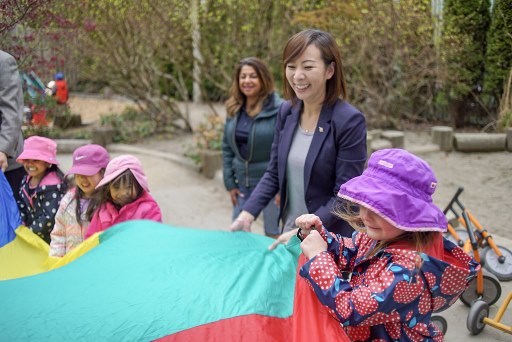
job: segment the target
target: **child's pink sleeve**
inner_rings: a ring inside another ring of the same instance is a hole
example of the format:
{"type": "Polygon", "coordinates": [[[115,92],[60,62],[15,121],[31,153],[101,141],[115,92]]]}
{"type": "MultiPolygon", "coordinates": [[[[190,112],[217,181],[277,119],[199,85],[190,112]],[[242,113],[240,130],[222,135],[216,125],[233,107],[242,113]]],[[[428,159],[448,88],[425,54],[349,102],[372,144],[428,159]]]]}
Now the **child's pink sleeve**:
{"type": "Polygon", "coordinates": [[[101,227],[99,217],[99,210],[97,210],[94,214],[88,227],[86,232],[84,236],[84,240],[88,238],[95,233],[101,231],[101,227]]]}
{"type": "Polygon", "coordinates": [[[154,221],[162,223],[162,217],[161,210],[156,201],[152,201],[154,202],[148,202],[149,206],[144,205],[139,207],[138,211],[141,215],[135,215],[140,217],[141,219],[145,219],[154,221]]]}

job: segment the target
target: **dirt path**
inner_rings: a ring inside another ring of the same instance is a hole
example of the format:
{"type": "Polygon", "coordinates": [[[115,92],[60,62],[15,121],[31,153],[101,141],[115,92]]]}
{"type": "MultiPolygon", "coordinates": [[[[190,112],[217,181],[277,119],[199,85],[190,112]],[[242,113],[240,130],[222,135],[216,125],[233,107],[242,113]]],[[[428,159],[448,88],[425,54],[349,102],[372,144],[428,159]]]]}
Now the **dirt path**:
{"type": "MultiPolygon", "coordinates": [[[[512,237],[512,211],[510,207],[510,199],[512,195],[512,153],[506,152],[482,153],[466,153],[454,152],[448,153],[435,152],[421,155],[433,168],[439,183],[439,187],[434,197],[434,202],[443,209],[460,186],[465,189],[460,198],[463,204],[470,209],[480,222],[494,234],[505,237],[512,237]]],[[[72,96],[70,100],[70,107],[73,112],[81,114],[84,122],[93,122],[99,120],[100,116],[109,113],[120,113],[124,108],[135,105],[130,101],[119,97],[107,99],[96,96],[81,97],[72,96]]],[[[150,139],[138,145],[156,150],[183,154],[193,143],[191,135],[185,135],[173,140],[162,140],[150,139]]],[[[410,131],[406,132],[405,148],[421,145],[430,142],[429,128],[416,132],[410,131]]],[[[211,109],[207,105],[181,104],[182,108],[187,105],[191,118],[192,126],[196,127],[211,109]]],[[[218,114],[224,115],[222,104],[214,104],[218,114]]],[[[197,189],[189,189],[198,194],[204,184],[198,182],[197,189]]],[[[215,184],[215,192],[223,191],[222,185],[215,184]]]]}

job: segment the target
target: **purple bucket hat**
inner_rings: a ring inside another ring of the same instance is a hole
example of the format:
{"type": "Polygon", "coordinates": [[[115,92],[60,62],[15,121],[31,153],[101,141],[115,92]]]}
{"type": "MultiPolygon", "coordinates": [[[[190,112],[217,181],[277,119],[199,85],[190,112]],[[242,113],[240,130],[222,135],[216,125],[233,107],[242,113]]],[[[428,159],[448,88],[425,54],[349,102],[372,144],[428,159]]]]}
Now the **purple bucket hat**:
{"type": "Polygon", "coordinates": [[[344,199],[363,206],[379,215],[394,226],[405,231],[436,231],[445,232],[447,228],[447,221],[445,215],[432,201],[432,196],[437,186],[437,180],[432,170],[425,161],[402,149],[383,149],[373,153],[368,162],[368,167],[361,175],[350,180],[341,186],[338,196],[344,199]]]}
{"type": "Polygon", "coordinates": [[[90,144],[79,147],[73,153],[73,163],[70,169],[66,174],[76,174],[88,176],[92,176],[98,173],[101,169],[105,169],[109,162],[109,155],[107,150],[103,147],[99,145],[93,144],[90,144]]]}
{"type": "Polygon", "coordinates": [[[96,189],[110,182],[120,175],[120,174],[129,169],[132,173],[139,184],[147,193],[149,190],[147,179],[143,171],[141,162],[135,157],[131,155],[122,155],[112,159],[107,165],[103,179],[97,184],[96,189]]]}
{"type": "Polygon", "coordinates": [[[23,151],[16,160],[19,164],[23,162],[23,160],[38,160],[57,165],[59,164],[56,158],[57,148],[56,142],[51,139],[45,137],[37,136],[31,136],[24,141],[23,151]]]}

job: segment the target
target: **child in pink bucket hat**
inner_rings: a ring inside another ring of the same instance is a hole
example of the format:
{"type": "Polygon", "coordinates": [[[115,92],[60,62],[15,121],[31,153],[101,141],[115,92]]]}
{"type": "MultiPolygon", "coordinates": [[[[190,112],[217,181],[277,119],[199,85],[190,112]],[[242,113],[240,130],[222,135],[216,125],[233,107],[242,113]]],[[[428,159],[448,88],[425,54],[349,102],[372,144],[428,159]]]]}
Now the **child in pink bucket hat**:
{"type": "Polygon", "coordinates": [[[308,261],[300,268],[299,274],[311,287],[321,303],[329,308],[333,316],[341,323],[350,339],[360,341],[383,340],[443,340],[443,335],[431,320],[432,313],[442,311],[452,305],[466,289],[481,266],[460,248],[441,236],[448,226],[443,212],[432,202],[432,196],[437,186],[437,181],[429,165],[421,159],[402,149],[385,149],[373,153],[363,174],[348,181],[341,186],[338,195],[342,204],[335,212],[357,230],[350,239],[328,232],[318,217],[312,214],[302,215],[295,220],[299,228],[298,237],[302,239],[301,248],[308,261]],[[351,273],[350,279],[342,275],[351,273]]]}
{"type": "Polygon", "coordinates": [[[83,242],[86,231],[90,223],[86,216],[86,212],[93,194],[97,185],[102,179],[110,158],[106,149],[99,145],[93,144],[89,144],[77,148],[73,153],[73,164],[67,174],[74,174],[74,182],[76,186],[68,191],[62,199],[55,218],[55,226],[51,233],[50,256],[59,257],[63,256],[83,242]]]}
{"type": "Polygon", "coordinates": [[[111,160],[106,167],[104,178],[96,185],[97,193],[87,212],[91,222],[85,236],[87,238],[97,232],[103,231],[118,223],[130,220],[135,220],[144,219],[162,222],[161,211],[158,205],[149,193],[148,183],[141,164],[137,158],[131,155],[122,155],[111,160]]]}
{"type": "Polygon", "coordinates": [[[24,141],[24,149],[17,159],[17,162],[23,165],[27,173],[24,177],[20,186],[19,194],[20,198],[18,202],[22,222],[37,235],[42,238],[45,242],[50,243],[50,233],[54,226],[55,220],[55,216],[61,200],[67,189],[67,184],[64,179],[64,175],[58,167],[58,162],[56,158],[57,144],[49,138],[37,136],[31,136],[24,141]]]}

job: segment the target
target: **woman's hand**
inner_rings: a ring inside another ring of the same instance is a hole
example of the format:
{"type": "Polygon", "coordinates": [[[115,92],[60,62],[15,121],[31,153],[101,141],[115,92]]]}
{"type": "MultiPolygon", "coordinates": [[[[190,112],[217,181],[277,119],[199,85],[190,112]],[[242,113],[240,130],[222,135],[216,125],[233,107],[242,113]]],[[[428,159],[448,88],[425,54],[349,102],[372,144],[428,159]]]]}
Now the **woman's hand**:
{"type": "Polygon", "coordinates": [[[296,226],[301,229],[301,234],[304,238],[308,236],[312,230],[314,230],[321,231],[322,227],[322,223],[321,219],[317,216],[313,214],[306,214],[299,216],[295,221],[296,226]]]}
{"type": "Polygon", "coordinates": [[[300,245],[302,251],[305,256],[309,259],[317,255],[322,252],[327,250],[327,243],[322,237],[318,231],[312,230],[306,238],[302,242],[300,245]]]}
{"type": "Polygon", "coordinates": [[[274,202],[279,209],[280,206],[280,200],[281,198],[279,193],[275,196],[274,201],[274,202]]]}
{"type": "Polygon", "coordinates": [[[273,250],[280,244],[287,244],[290,239],[297,233],[298,229],[299,228],[297,228],[282,234],[268,247],[269,250],[273,250]]]}
{"type": "Polygon", "coordinates": [[[238,196],[243,196],[238,188],[234,188],[229,191],[231,201],[233,206],[237,206],[238,202],[238,196]]]}
{"type": "Polygon", "coordinates": [[[243,231],[250,232],[251,230],[251,225],[254,220],[255,219],[253,215],[246,211],[242,211],[236,219],[232,223],[229,228],[230,231],[243,231]]]}

